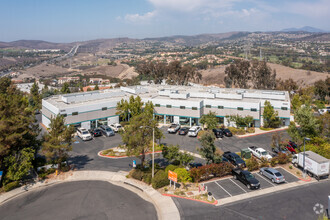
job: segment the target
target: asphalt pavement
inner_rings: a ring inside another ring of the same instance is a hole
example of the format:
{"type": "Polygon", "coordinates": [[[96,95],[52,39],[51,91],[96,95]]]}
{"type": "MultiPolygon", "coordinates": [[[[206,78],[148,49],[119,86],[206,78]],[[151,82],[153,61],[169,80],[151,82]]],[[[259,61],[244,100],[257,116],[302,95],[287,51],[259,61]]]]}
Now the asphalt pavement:
{"type": "Polygon", "coordinates": [[[222,206],[214,206],[189,200],[177,198],[173,198],[180,212],[181,218],[183,220],[187,219],[191,220],[210,219],[217,219],[256,220],[281,219],[290,219],[309,220],[313,219],[317,220],[319,215],[316,213],[325,212],[328,204],[328,197],[330,194],[330,180],[322,180],[322,181],[305,185],[298,188],[294,188],[261,196],[222,206]]]}
{"type": "Polygon", "coordinates": [[[100,220],[105,219],[130,219],[134,220],[139,219],[157,219],[157,213],[154,205],[146,201],[134,193],[124,188],[102,181],[76,181],[58,184],[45,188],[24,194],[0,206],[0,220],[18,220],[22,219],[26,220],[30,220],[75,219],[96,219],[100,220]]]}

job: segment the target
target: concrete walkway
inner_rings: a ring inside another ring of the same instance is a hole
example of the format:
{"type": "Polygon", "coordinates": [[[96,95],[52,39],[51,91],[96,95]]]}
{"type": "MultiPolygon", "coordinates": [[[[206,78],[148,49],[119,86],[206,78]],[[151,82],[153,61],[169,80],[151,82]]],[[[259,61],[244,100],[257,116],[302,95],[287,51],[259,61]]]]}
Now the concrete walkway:
{"type": "Polygon", "coordinates": [[[21,187],[6,193],[0,195],[0,205],[11,199],[28,192],[32,190],[36,190],[41,188],[55,184],[58,184],[70,181],[79,181],[94,180],[107,181],[113,184],[118,185],[124,187],[137,194],[144,199],[153,203],[157,211],[158,219],[163,220],[167,220],[180,219],[180,215],[178,210],[173,200],[169,197],[163,196],[157,191],[148,185],[135,180],[126,178],[127,172],[120,172],[98,171],[74,171],[72,172],[64,173],[56,178],[51,180],[47,180],[43,182],[38,182],[34,184],[21,187]]]}
{"type": "Polygon", "coordinates": [[[255,133],[249,133],[242,135],[235,135],[239,138],[242,138],[254,136],[259,135],[275,132],[279,131],[283,131],[288,129],[288,126],[283,127],[279,128],[278,128],[266,131],[267,130],[262,130],[259,128],[255,128],[255,133]]]}

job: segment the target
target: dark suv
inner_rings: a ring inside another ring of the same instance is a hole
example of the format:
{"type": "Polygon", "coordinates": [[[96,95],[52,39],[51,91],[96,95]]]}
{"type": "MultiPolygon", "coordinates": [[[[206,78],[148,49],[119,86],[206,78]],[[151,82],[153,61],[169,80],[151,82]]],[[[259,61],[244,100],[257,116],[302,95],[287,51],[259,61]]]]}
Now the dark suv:
{"type": "Polygon", "coordinates": [[[225,158],[235,166],[238,167],[246,167],[246,164],[244,160],[239,156],[235,153],[233,153],[229,151],[228,151],[224,153],[223,156],[225,158]]]}
{"type": "Polygon", "coordinates": [[[223,138],[224,134],[223,136],[223,131],[220,129],[212,129],[213,132],[217,139],[218,138],[223,138]]]}

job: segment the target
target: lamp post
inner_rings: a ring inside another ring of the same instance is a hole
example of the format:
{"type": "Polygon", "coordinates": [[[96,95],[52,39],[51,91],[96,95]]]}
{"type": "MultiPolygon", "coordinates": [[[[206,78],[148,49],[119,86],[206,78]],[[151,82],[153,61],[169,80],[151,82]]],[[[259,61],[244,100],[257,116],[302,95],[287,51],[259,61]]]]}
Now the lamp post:
{"type": "Polygon", "coordinates": [[[312,139],[305,137],[304,138],[304,142],[303,140],[304,144],[304,148],[303,161],[303,177],[305,178],[306,177],[305,166],[305,141],[309,141],[312,139]]]}

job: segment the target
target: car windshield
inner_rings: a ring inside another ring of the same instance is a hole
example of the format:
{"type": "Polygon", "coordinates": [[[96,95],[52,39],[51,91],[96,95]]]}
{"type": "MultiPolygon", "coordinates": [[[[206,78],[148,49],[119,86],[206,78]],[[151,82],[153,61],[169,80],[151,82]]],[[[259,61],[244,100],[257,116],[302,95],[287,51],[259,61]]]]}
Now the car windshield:
{"type": "Polygon", "coordinates": [[[279,172],[274,173],[275,175],[279,177],[282,176],[279,172]]]}
{"type": "Polygon", "coordinates": [[[106,128],[106,131],[112,131],[112,129],[110,128],[106,128]]]}
{"type": "Polygon", "coordinates": [[[245,174],[246,179],[250,179],[254,178],[254,177],[250,172],[249,174],[245,174]]]}
{"type": "Polygon", "coordinates": [[[195,132],[197,130],[193,129],[189,129],[189,132],[195,132]]]}
{"type": "Polygon", "coordinates": [[[265,151],[261,153],[261,154],[265,156],[269,154],[265,151]]]}
{"type": "Polygon", "coordinates": [[[235,159],[241,158],[236,154],[231,155],[234,157],[232,158],[237,158],[235,159]]]}
{"type": "Polygon", "coordinates": [[[121,128],[123,126],[119,125],[118,124],[117,128],[121,128]]]}
{"type": "Polygon", "coordinates": [[[82,134],[88,134],[88,131],[83,131],[82,134]]]}
{"type": "Polygon", "coordinates": [[[228,129],[223,130],[226,132],[230,132],[230,130],[228,129]]]}

